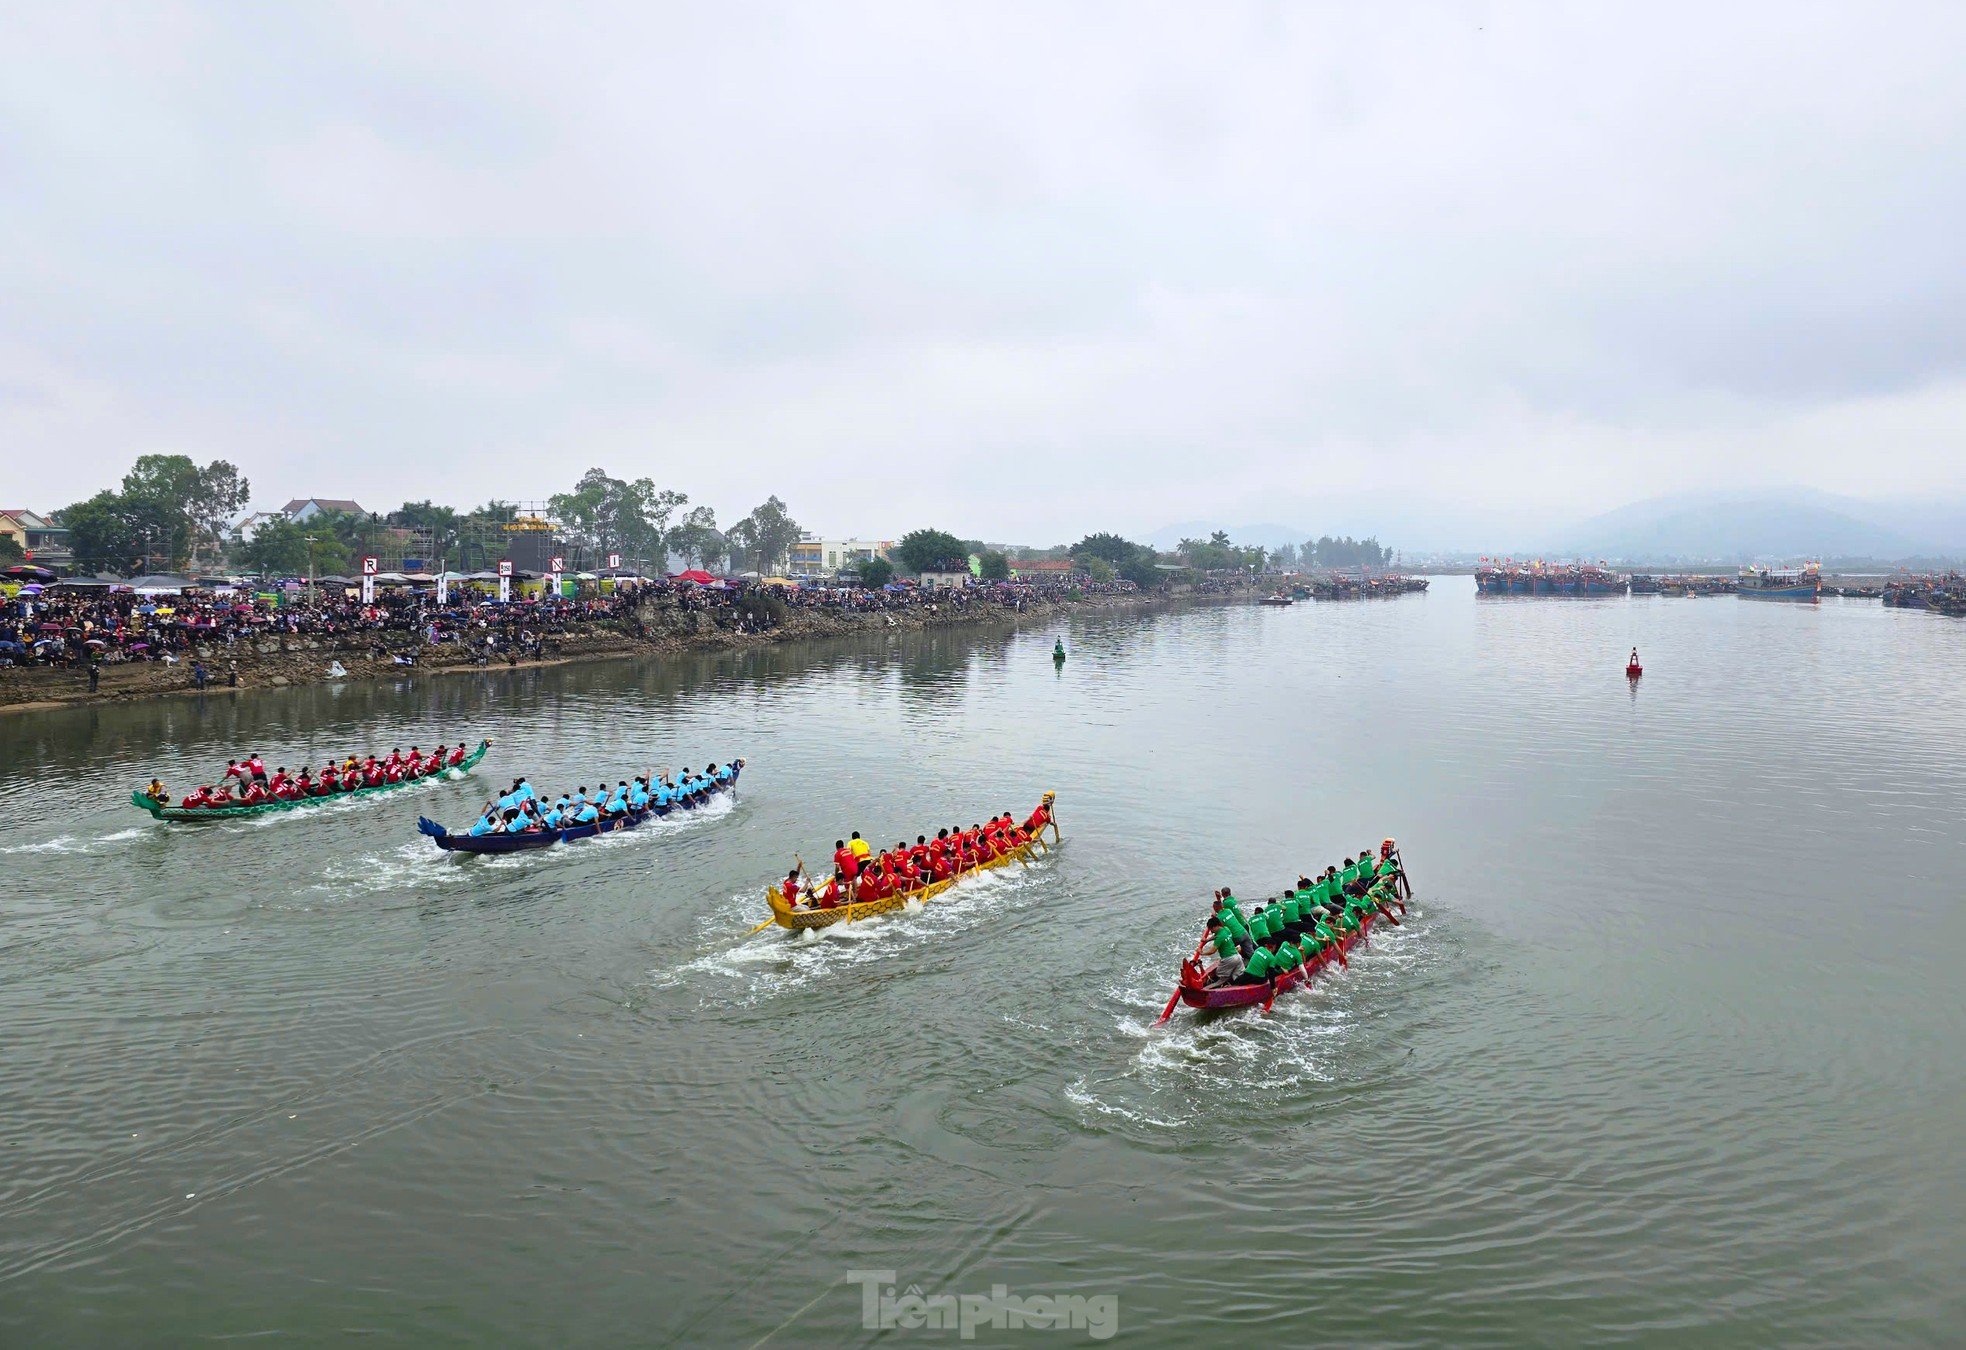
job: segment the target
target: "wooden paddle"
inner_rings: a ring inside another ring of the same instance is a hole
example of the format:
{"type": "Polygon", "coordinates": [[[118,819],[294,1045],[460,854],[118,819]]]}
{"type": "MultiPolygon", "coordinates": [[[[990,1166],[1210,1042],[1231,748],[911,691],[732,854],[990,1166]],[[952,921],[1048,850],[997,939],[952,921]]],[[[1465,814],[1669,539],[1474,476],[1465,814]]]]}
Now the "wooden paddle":
{"type": "MultiPolygon", "coordinates": [[[[1178,981],[1175,989],[1155,1024],[1160,1025],[1168,1020],[1184,986],[1184,981],[1178,981]]],[[[1205,932],[1189,960],[1182,963],[1183,978],[1189,963],[1199,959],[1209,940],[1209,935],[1205,932]]]]}

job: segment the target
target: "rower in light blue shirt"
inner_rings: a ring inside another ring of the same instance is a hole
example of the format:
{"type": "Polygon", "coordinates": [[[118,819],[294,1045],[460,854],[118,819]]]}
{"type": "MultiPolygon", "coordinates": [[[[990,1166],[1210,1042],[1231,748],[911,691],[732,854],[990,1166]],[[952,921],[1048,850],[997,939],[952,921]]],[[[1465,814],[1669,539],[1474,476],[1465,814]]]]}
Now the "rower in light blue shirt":
{"type": "Polygon", "coordinates": [[[604,809],[611,814],[620,814],[626,810],[627,796],[627,790],[625,782],[619,782],[616,788],[608,794],[604,809]]]}
{"type": "Polygon", "coordinates": [[[637,778],[628,796],[628,800],[631,810],[640,811],[649,806],[650,796],[643,779],[637,778]]]}
{"type": "Polygon", "coordinates": [[[732,770],[729,764],[719,765],[716,771],[716,781],[721,784],[726,784],[730,782],[732,777],[732,770]]]}

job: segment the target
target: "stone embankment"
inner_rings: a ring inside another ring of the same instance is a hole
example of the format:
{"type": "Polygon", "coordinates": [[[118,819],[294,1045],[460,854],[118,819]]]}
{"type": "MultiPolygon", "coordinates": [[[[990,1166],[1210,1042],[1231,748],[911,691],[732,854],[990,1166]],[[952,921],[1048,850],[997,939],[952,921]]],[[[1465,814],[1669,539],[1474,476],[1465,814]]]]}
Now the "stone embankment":
{"type": "Polygon", "coordinates": [[[191,662],[201,660],[208,674],[207,694],[479,669],[488,666],[538,666],[934,627],[980,625],[1055,616],[1078,610],[1143,607],[1162,602],[1137,596],[1106,596],[1058,601],[1027,600],[1020,608],[991,604],[947,605],[864,612],[807,609],[764,600],[740,611],[686,608],[671,601],[648,601],[630,618],[587,622],[537,634],[537,644],[488,654],[481,643],[492,630],[470,629],[472,643],[446,642],[433,646],[407,631],[373,631],[325,637],[274,635],[200,647],[176,663],[138,662],[101,666],[99,689],[90,693],[86,668],[0,668],[0,713],[195,693],[191,662]]]}

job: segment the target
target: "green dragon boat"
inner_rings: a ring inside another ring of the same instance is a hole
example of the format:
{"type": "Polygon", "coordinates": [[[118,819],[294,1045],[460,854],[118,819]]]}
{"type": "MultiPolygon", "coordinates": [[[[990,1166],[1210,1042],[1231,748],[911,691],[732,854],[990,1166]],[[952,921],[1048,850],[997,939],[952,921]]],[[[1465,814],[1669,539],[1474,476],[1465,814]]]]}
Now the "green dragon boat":
{"type": "Polygon", "coordinates": [[[471,771],[489,749],[492,741],[487,737],[457,765],[436,774],[329,795],[270,801],[240,806],[184,808],[163,805],[139,790],[132,793],[131,804],[160,820],[183,823],[197,823],[237,818],[322,805],[375,795],[437,781],[452,781],[471,771]]]}

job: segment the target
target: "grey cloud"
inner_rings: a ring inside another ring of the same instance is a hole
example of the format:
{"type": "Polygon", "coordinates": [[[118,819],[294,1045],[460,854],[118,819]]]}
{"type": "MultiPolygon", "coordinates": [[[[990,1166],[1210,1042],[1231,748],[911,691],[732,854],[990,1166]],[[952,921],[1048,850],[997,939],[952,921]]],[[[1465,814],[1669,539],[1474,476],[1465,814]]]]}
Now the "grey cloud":
{"type": "Polygon", "coordinates": [[[7,496],[51,508],[113,480],[133,454],[165,447],[234,458],[270,498],[317,490],[369,500],[545,496],[592,462],[658,477],[730,511],[773,489],[815,525],[872,532],[936,519],[973,534],[1041,540],[1101,524],[1134,530],[1268,500],[1431,490],[1473,514],[1602,509],[1668,484],[1707,488],[1775,477],[1841,491],[1966,485],[1957,445],[1966,353],[1966,84],[1955,77],[1966,14],[1954,6],[1300,6],[268,7],[16,8],[0,23],[0,439],[7,496]],[[961,475],[982,462],[1037,472],[1042,492],[994,471],[961,475]]]}

